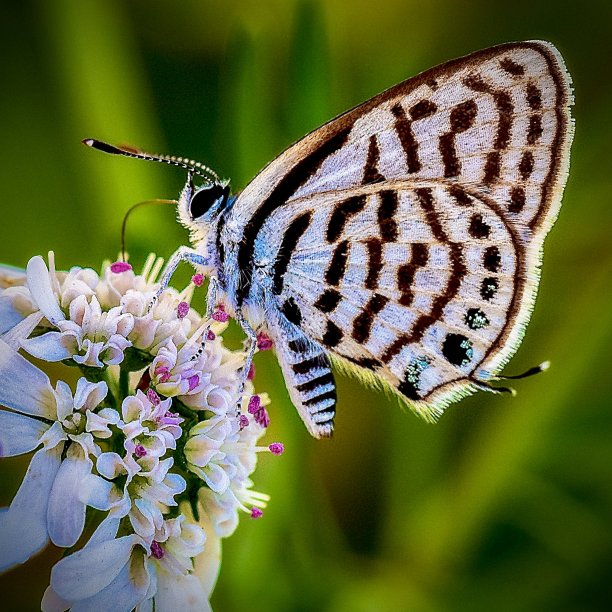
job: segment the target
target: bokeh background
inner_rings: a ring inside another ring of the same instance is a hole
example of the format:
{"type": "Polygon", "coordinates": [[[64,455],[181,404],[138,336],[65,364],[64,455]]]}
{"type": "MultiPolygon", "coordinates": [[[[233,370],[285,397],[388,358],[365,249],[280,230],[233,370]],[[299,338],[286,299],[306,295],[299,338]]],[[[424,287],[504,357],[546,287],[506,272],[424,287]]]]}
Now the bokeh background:
{"type": "MultiPolygon", "coordinates": [[[[255,486],[273,497],[263,520],[243,520],[236,534],[225,543],[223,568],[212,603],[217,611],[308,611],[611,610],[612,604],[612,406],[611,396],[612,292],[611,52],[612,4],[608,2],[400,0],[281,0],[160,2],[153,0],[31,0],[3,4],[0,22],[0,262],[23,266],[30,256],[55,249],[59,266],[92,265],[117,255],[122,214],[132,203],[152,197],[176,197],[185,176],[177,169],[101,155],[80,145],[80,139],[91,136],[203,160],[232,181],[236,191],[288,144],[331,117],[386,88],[437,63],[504,41],[543,38],[558,45],[574,78],[576,131],[571,173],[560,218],[547,241],[540,295],[525,341],[506,371],[512,374],[550,358],[550,372],[517,383],[517,399],[480,394],[452,407],[436,426],[426,425],[399,408],[397,402],[340,375],[337,433],[331,441],[311,441],[289,402],[275,358],[268,353],[257,356],[257,386],[272,396],[270,440],[283,440],[288,448],[282,459],[262,458],[255,486]]],[[[154,207],[136,214],[128,230],[128,248],[137,267],[151,249],[166,257],[187,238],[169,207],[154,207]]],[[[51,548],[27,565],[0,578],[0,609],[36,610],[58,551],[51,548]]],[[[0,503],[7,505],[18,486],[25,463],[6,459],[0,462],[0,503]]]]}

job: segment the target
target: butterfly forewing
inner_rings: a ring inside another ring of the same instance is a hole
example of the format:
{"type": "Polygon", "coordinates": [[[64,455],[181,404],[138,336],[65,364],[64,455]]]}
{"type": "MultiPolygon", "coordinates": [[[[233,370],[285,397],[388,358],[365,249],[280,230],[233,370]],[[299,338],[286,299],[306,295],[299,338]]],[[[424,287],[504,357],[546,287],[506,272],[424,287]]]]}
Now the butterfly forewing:
{"type": "Polygon", "coordinates": [[[236,201],[233,213],[243,231],[237,238],[241,279],[236,288],[237,307],[247,305],[255,282],[255,253],[264,253],[272,277],[265,299],[332,354],[380,376],[411,401],[411,405],[426,417],[434,417],[453,397],[466,393],[499,369],[514,351],[530,311],[537,284],[541,243],[557,212],[566,176],[572,125],[569,117],[570,81],[558,52],[547,42],[506,44],[445,64],[394,87],[318,129],[288,149],[255,178],[236,201]]]}

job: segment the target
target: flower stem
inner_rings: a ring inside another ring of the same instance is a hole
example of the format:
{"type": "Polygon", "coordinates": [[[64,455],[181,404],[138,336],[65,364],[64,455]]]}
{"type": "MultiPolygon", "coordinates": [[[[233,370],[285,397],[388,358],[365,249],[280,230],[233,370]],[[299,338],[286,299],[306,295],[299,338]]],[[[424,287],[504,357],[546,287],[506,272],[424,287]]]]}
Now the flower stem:
{"type": "Polygon", "coordinates": [[[129,371],[121,367],[119,377],[119,389],[120,403],[128,396],[129,392],[129,371]]]}

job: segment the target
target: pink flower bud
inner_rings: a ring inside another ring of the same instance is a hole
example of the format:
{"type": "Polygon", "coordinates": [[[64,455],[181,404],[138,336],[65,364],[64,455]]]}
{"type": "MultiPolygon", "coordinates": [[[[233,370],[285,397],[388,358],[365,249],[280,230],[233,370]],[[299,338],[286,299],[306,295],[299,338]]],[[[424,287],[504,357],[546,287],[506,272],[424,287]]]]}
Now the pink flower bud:
{"type": "Polygon", "coordinates": [[[162,559],[164,556],[164,550],[161,545],[157,541],[153,541],[151,544],[151,555],[156,559],[162,559]]]}
{"type": "Polygon", "coordinates": [[[150,402],[152,404],[156,406],[159,405],[160,401],[161,401],[159,395],[153,389],[149,388],[146,393],[147,398],[150,402]]]}
{"type": "Polygon", "coordinates": [[[261,427],[266,428],[270,425],[270,419],[267,411],[264,407],[260,407],[253,415],[255,420],[261,427]]]}
{"type": "Polygon", "coordinates": [[[164,366],[160,366],[155,369],[154,374],[158,378],[160,383],[166,383],[170,378],[170,372],[168,367],[164,366]]]}
{"type": "Polygon", "coordinates": [[[189,312],[189,308],[190,310],[189,304],[183,301],[178,304],[177,309],[177,317],[180,319],[184,319],[187,315],[189,312]]]}
{"type": "Polygon", "coordinates": [[[261,331],[257,336],[257,348],[261,351],[265,351],[271,349],[273,345],[271,338],[261,331]]]}
{"type": "Polygon", "coordinates": [[[212,315],[213,320],[224,323],[228,321],[229,320],[229,316],[225,311],[225,307],[221,304],[220,304],[212,315]]]}
{"type": "Polygon", "coordinates": [[[249,399],[248,408],[248,412],[253,415],[258,411],[260,407],[261,401],[260,397],[258,395],[254,395],[249,399]]]}
{"type": "Polygon", "coordinates": [[[204,281],[204,275],[199,273],[192,275],[191,281],[192,281],[194,285],[198,286],[198,287],[202,285],[204,281]]]}
{"type": "Polygon", "coordinates": [[[192,376],[187,379],[189,385],[188,389],[189,393],[191,391],[197,387],[200,381],[199,377],[197,374],[192,376]]]}
{"type": "Polygon", "coordinates": [[[110,268],[111,272],[116,273],[114,274],[122,273],[128,271],[132,269],[132,266],[127,262],[122,261],[118,261],[111,264],[110,268]]]}

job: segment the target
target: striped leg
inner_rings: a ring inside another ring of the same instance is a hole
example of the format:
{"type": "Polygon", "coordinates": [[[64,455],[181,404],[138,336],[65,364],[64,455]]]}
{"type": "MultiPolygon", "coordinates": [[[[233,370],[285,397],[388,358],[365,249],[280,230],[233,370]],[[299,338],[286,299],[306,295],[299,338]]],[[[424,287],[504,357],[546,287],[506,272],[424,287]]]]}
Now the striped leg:
{"type": "Polygon", "coordinates": [[[333,430],[336,401],[336,388],[328,356],[321,347],[308,339],[298,327],[284,323],[281,330],[270,326],[270,332],[275,342],[276,353],[284,375],[286,385],[290,396],[309,432],[316,438],[331,437],[333,430]]]}
{"type": "Polygon", "coordinates": [[[209,262],[206,258],[195,250],[181,245],[171,257],[166,265],[159,284],[159,288],[149,304],[148,309],[148,313],[154,307],[162,293],[169,285],[171,279],[179,264],[183,261],[189,262],[192,266],[204,266],[209,262]]]}

